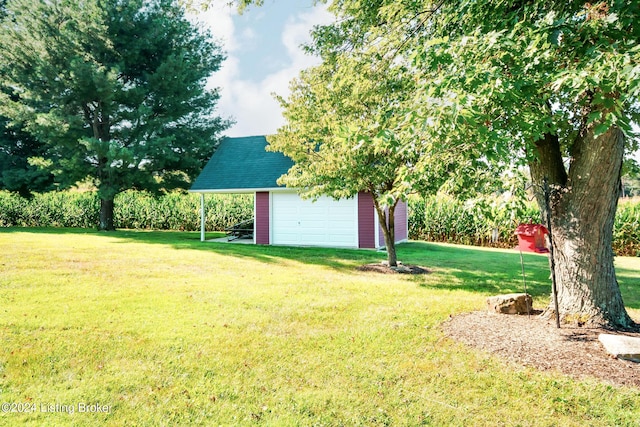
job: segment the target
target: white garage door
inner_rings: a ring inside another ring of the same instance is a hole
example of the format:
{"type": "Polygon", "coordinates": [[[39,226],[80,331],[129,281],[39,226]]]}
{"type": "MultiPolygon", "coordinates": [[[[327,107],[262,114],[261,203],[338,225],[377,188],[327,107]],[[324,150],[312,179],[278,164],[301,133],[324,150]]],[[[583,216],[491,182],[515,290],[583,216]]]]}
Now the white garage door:
{"type": "Polygon", "coordinates": [[[322,197],[314,202],[310,200],[303,200],[295,193],[272,193],[272,209],[271,213],[272,243],[278,245],[292,245],[342,247],[358,247],[357,226],[357,198],[336,201],[327,197],[322,197]]]}

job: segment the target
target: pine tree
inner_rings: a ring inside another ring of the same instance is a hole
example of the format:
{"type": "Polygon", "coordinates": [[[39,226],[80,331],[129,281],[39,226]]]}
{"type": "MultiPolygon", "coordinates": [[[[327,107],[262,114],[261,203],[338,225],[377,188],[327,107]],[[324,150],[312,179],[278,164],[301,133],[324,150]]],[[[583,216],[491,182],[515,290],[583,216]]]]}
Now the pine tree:
{"type": "Polygon", "coordinates": [[[218,134],[228,126],[227,121],[213,115],[218,95],[217,90],[206,90],[206,79],[220,67],[223,57],[219,47],[207,35],[196,28],[185,18],[183,9],[170,0],[143,1],[61,0],[34,2],[27,0],[7,0],[4,23],[0,31],[0,49],[5,53],[0,60],[0,84],[14,92],[15,96],[0,95],[0,114],[11,119],[46,148],[46,161],[51,161],[56,183],[62,188],[89,179],[96,185],[101,201],[100,230],[113,230],[113,203],[115,195],[126,189],[142,189],[156,191],[188,187],[191,177],[197,173],[215,145],[218,134]]]}

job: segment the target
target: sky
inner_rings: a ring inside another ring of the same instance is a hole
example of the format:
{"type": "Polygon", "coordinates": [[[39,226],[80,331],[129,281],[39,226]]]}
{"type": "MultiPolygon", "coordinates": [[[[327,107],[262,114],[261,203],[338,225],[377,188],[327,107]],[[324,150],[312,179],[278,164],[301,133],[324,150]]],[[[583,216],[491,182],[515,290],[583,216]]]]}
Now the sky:
{"type": "MultiPolygon", "coordinates": [[[[210,78],[209,87],[218,87],[221,95],[218,105],[218,115],[234,120],[235,124],[226,131],[224,135],[233,137],[274,134],[284,123],[280,106],[274,97],[274,93],[287,99],[289,82],[304,69],[319,63],[319,59],[305,54],[300,46],[310,40],[309,32],[314,25],[331,23],[335,17],[326,10],[326,4],[313,5],[313,0],[264,0],[264,5],[260,7],[252,6],[240,16],[234,7],[227,5],[230,0],[207,0],[211,5],[206,12],[199,12],[193,19],[209,29],[227,55],[221,69],[210,78]]],[[[632,155],[640,164],[640,151],[632,155]]],[[[636,133],[640,131],[635,125],[636,133]]]]}
{"type": "Polygon", "coordinates": [[[263,6],[249,8],[240,16],[235,9],[225,4],[228,0],[214,0],[212,6],[205,12],[197,13],[195,20],[208,27],[227,55],[221,69],[210,78],[209,87],[219,87],[221,95],[218,105],[218,114],[237,122],[224,133],[230,137],[274,134],[284,123],[280,106],[272,94],[275,93],[286,98],[289,93],[289,82],[298,75],[301,70],[319,63],[319,59],[305,54],[300,46],[310,40],[309,32],[314,25],[331,23],[333,17],[323,4],[313,6],[313,0],[265,0],[263,6]]]}

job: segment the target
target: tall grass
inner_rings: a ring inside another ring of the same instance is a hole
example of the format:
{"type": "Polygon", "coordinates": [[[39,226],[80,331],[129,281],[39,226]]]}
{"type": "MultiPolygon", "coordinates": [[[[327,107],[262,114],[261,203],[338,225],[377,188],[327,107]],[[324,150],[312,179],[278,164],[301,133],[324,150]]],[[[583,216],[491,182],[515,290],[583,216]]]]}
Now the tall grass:
{"type": "Polygon", "coordinates": [[[619,255],[634,256],[640,256],[640,202],[637,200],[625,200],[620,203],[618,207],[614,224],[613,248],[615,253],[619,255]]]}
{"type": "MultiPolygon", "coordinates": [[[[188,194],[172,193],[159,197],[144,193],[128,191],[118,195],[115,201],[116,209],[114,213],[116,228],[194,231],[200,229],[200,199],[198,194],[188,194]]],[[[253,217],[253,195],[222,195],[214,194],[205,196],[206,228],[213,231],[218,231],[249,218],[253,217]]]]}
{"type": "Polygon", "coordinates": [[[90,192],[54,192],[36,195],[29,200],[4,191],[0,191],[0,227],[18,226],[23,227],[56,227],[89,228],[95,227],[98,222],[99,214],[99,201],[96,193],[90,192]]]}

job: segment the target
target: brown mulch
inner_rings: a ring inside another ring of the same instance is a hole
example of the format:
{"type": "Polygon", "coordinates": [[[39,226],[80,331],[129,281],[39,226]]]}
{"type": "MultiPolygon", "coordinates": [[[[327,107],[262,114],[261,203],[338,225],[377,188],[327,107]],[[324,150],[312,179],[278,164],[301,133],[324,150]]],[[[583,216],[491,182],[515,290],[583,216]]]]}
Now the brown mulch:
{"type": "Polygon", "coordinates": [[[453,339],[464,343],[470,346],[490,352],[517,364],[534,367],[546,371],[558,371],[576,378],[594,377],[613,384],[640,388],[640,363],[617,359],[609,355],[598,340],[599,333],[612,333],[640,337],[640,333],[622,332],[614,332],[604,329],[581,328],[563,325],[561,329],[557,329],[554,321],[549,321],[539,315],[501,315],[484,311],[469,313],[453,317],[444,324],[443,328],[446,335],[453,339]]]}
{"type": "Polygon", "coordinates": [[[375,272],[385,274],[427,274],[431,272],[424,267],[414,265],[398,263],[399,264],[397,268],[389,267],[389,265],[382,263],[373,263],[360,266],[356,268],[358,271],[362,271],[375,272]]]}

